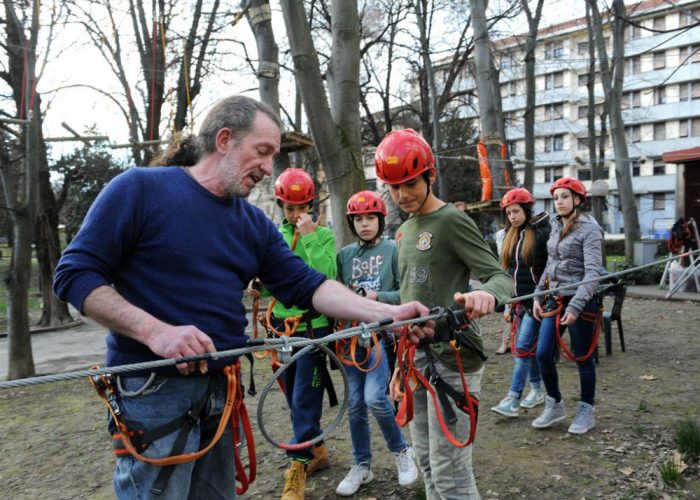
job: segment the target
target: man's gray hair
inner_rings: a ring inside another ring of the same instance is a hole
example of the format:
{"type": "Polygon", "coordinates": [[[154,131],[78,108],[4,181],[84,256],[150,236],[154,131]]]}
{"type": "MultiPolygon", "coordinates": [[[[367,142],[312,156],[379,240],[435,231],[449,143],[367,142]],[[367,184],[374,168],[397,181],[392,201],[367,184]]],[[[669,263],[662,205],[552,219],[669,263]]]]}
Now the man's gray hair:
{"type": "Polygon", "coordinates": [[[268,105],[249,97],[238,95],[234,95],[220,100],[215,103],[207,114],[202,124],[198,135],[200,154],[213,153],[216,149],[216,137],[219,131],[224,128],[230,128],[239,142],[252,128],[257,112],[262,112],[275,122],[282,131],[282,124],[280,118],[268,105]]]}

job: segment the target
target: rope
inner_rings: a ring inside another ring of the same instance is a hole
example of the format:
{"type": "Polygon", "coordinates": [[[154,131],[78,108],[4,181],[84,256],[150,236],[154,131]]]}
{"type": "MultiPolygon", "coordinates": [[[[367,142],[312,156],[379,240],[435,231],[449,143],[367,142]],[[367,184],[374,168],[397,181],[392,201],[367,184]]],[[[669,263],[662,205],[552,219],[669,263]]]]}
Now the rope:
{"type": "MultiPolygon", "coordinates": [[[[367,329],[372,330],[386,330],[445,318],[452,314],[464,314],[463,310],[457,311],[446,311],[406,320],[394,321],[390,318],[378,321],[361,326],[348,328],[319,339],[312,339],[301,337],[289,337],[285,340],[281,338],[277,339],[247,340],[247,346],[218,352],[195,355],[178,358],[171,358],[118,366],[101,368],[97,370],[85,370],[0,382],[0,390],[40,384],[44,383],[65,381],[102,374],[118,374],[174,366],[178,364],[200,361],[212,361],[234,357],[238,357],[250,353],[264,351],[276,346],[281,346],[286,342],[295,347],[304,347],[308,345],[319,345],[338,340],[346,339],[357,336],[367,329]]],[[[505,302],[504,305],[542,296],[566,289],[576,288],[581,285],[602,281],[670,261],[700,253],[700,249],[673,256],[640,266],[594,278],[519,297],[515,297],[505,302]]]]}

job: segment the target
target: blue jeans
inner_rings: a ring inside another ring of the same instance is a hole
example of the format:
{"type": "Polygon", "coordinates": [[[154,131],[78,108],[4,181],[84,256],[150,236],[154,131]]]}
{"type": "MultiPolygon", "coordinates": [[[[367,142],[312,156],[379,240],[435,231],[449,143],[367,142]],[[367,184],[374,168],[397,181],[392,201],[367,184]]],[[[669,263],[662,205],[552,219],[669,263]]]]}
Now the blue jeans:
{"type": "MultiPolygon", "coordinates": [[[[319,353],[315,352],[301,357],[284,372],[285,395],[290,409],[294,436],[292,443],[300,443],[313,439],[320,435],[322,431],[320,423],[323,401],[324,391],[319,368],[319,353]]],[[[311,448],[301,450],[287,451],[287,457],[308,460],[313,459],[313,453],[311,448]]],[[[331,333],[330,327],[314,328],[314,338],[321,338],[331,333]]],[[[304,331],[301,335],[305,335],[304,331]]]]}
{"type": "MultiPolygon", "coordinates": [[[[531,385],[539,387],[541,380],[539,366],[533,355],[522,357],[514,356],[515,363],[510,390],[519,400],[522,395],[528,375],[529,375],[531,385]]],[[[515,342],[516,346],[516,352],[523,353],[531,351],[537,339],[540,327],[540,323],[533,318],[528,312],[522,318],[520,323],[515,342]]]]}
{"type": "MultiPolygon", "coordinates": [[[[162,468],[147,464],[128,455],[118,456],[113,479],[116,497],[122,499],[216,499],[235,498],[236,492],[233,439],[229,424],[222,437],[210,451],[198,460],[176,465],[163,493],[157,497],[149,491],[162,468]]],[[[128,397],[120,394],[120,404],[124,413],[123,417],[130,429],[152,430],[188,412],[207,392],[210,376],[168,377],[158,376],[140,396],[128,397]]],[[[215,434],[225,404],[226,394],[226,376],[216,374],[213,389],[206,405],[203,418],[190,431],[183,453],[196,452],[208,443],[215,434]]],[[[160,458],[169,456],[179,431],[176,431],[153,442],[142,454],[151,458],[160,458]]],[[[121,381],[124,391],[134,392],[143,386],[148,377],[123,377],[121,381]]]]}
{"type": "MultiPolygon", "coordinates": [[[[544,317],[541,323],[537,351],[537,358],[542,378],[549,396],[554,398],[557,402],[561,400],[557,371],[555,361],[555,353],[558,349],[556,334],[556,316],[544,317]]],[[[568,327],[570,333],[574,356],[580,357],[586,354],[590,347],[594,331],[595,323],[584,320],[579,314],[578,320],[568,327]]],[[[584,361],[577,362],[580,381],[580,400],[593,406],[595,397],[596,375],[594,359],[592,355],[584,361]]],[[[599,307],[598,300],[594,298],[584,306],[583,312],[596,313],[599,307]]],[[[565,326],[561,324],[561,335],[564,331],[565,326]]]]}
{"type": "MultiPolygon", "coordinates": [[[[372,458],[370,440],[370,429],[368,415],[368,409],[370,409],[378,424],[388,448],[392,453],[399,453],[408,447],[402,432],[395,420],[394,408],[387,396],[386,392],[390,375],[387,354],[384,344],[380,341],[381,357],[379,365],[373,370],[367,373],[363,372],[352,366],[345,366],[349,387],[349,402],[348,417],[355,463],[370,466],[372,458]]],[[[377,352],[374,347],[370,352],[369,359],[361,366],[366,369],[374,366],[377,359],[377,352]]],[[[366,355],[366,349],[358,348],[356,358],[362,360],[366,355]]]]}

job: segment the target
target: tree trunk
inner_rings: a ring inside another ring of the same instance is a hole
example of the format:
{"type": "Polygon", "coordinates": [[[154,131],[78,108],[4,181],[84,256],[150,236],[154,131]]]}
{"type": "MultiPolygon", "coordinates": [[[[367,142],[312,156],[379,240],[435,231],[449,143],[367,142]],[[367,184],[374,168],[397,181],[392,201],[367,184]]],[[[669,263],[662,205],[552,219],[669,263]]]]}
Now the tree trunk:
{"type": "Polygon", "coordinates": [[[617,185],[619,192],[624,224],[625,242],[625,257],[630,262],[633,258],[633,243],[640,238],[640,229],[632,183],[632,178],[621,110],[622,86],[624,75],[624,38],[625,20],[627,16],[623,0],[613,0],[612,7],[614,17],[613,24],[613,75],[611,73],[604,41],[601,16],[595,1],[588,0],[591,10],[593,26],[600,63],[601,77],[607,101],[615,158],[615,166],[617,185]]]}
{"type": "Polygon", "coordinates": [[[334,103],[332,115],[323,84],[317,52],[314,47],[303,2],[292,0],[281,0],[281,5],[289,40],[297,80],[313,138],[327,176],[334,230],[338,247],[349,244],[353,239],[345,220],[346,203],[350,196],[365,187],[359,144],[359,23],[357,13],[356,0],[333,0],[332,5],[332,33],[333,37],[332,76],[337,87],[329,83],[331,98],[334,103]],[[338,116],[338,122],[334,121],[333,116],[338,116]]]}
{"type": "Polygon", "coordinates": [[[29,119],[22,142],[26,156],[20,165],[5,164],[2,175],[7,205],[12,215],[14,239],[12,260],[6,277],[8,305],[8,378],[13,379],[34,376],[34,366],[31,345],[28,310],[28,293],[31,270],[32,239],[39,196],[39,174],[42,148],[41,131],[41,110],[35,94],[36,84],[36,51],[39,29],[38,8],[32,8],[30,33],[29,40],[25,35],[24,28],[16,13],[12,0],[4,0],[8,51],[10,58],[10,72],[16,75],[25,75],[24,81],[12,89],[17,103],[18,90],[24,90],[24,110],[18,106],[19,115],[29,119]]]}
{"type": "Polygon", "coordinates": [[[481,129],[480,139],[486,146],[489,162],[494,183],[493,199],[497,199],[502,193],[495,186],[505,185],[503,176],[494,174],[506,173],[513,180],[513,173],[508,161],[501,158],[501,147],[504,143],[505,136],[503,132],[505,128],[500,102],[500,87],[497,75],[494,70],[485,12],[486,6],[486,0],[470,0],[474,35],[474,53],[476,72],[476,81],[479,106],[481,129]]]}
{"type": "MultiPolygon", "coordinates": [[[[596,113],[595,84],[595,68],[596,64],[595,53],[595,42],[592,30],[588,30],[589,60],[587,89],[588,97],[588,105],[587,118],[589,161],[591,168],[591,177],[593,181],[601,178],[603,168],[604,156],[598,157],[596,150],[596,134],[595,125],[596,113]]],[[[600,197],[591,197],[591,207],[594,218],[603,226],[602,213],[603,199],[600,197]]],[[[586,12],[587,24],[591,26],[590,10],[590,6],[586,3],[586,12]]],[[[604,135],[601,130],[601,141],[605,141],[604,135]]],[[[604,128],[604,123],[601,119],[601,124],[604,128]]]]}
{"type": "Polygon", "coordinates": [[[427,2],[424,0],[415,0],[414,6],[419,30],[419,41],[421,49],[421,55],[425,69],[428,91],[430,121],[432,128],[432,147],[435,157],[435,166],[438,174],[437,183],[437,195],[445,197],[447,194],[446,190],[445,175],[441,168],[441,163],[438,155],[442,141],[440,131],[440,115],[437,104],[437,93],[432,62],[430,56],[430,49],[426,26],[427,11],[427,2]]]}
{"type": "Polygon", "coordinates": [[[536,97],[535,58],[535,52],[537,44],[537,37],[539,24],[544,0],[538,0],[534,15],[533,16],[529,8],[528,0],[522,0],[522,4],[527,16],[529,29],[527,38],[525,44],[525,66],[526,104],[524,116],[525,157],[524,178],[523,187],[532,192],[534,187],[535,167],[535,119],[536,97]]]}
{"type": "MultiPolygon", "coordinates": [[[[258,53],[258,63],[257,74],[261,101],[270,106],[280,116],[279,89],[280,70],[279,63],[279,49],[275,39],[271,21],[271,12],[269,0],[251,0],[247,14],[247,18],[255,37],[258,53]]],[[[274,158],[273,167],[273,177],[277,177],[290,165],[289,152],[282,152],[274,158]]]]}

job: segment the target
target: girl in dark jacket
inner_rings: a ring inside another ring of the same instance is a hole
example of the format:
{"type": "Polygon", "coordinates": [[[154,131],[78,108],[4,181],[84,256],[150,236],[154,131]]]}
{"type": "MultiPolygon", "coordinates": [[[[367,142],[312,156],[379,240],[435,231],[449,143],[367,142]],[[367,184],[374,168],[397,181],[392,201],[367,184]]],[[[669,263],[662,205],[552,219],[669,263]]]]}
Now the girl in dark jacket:
{"type": "MultiPolygon", "coordinates": [[[[550,230],[549,216],[545,212],[533,218],[532,210],[535,200],[531,193],[523,188],[517,188],[508,192],[502,199],[501,206],[506,215],[506,233],[501,252],[501,264],[515,280],[517,297],[533,293],[547,262],[547,241],[550,230]]],[[[537,362],[534,358],[540,323],[532,317],[532,299],[512,304],[510,310],[510,317],[516,333],[512,350],[515,357],[515,362],[510,389],[507,396],[496,406],[492,407],[492,411],[507,417],[517,417],[520,407],[532,408],[544,402],[545,395],[537,362]],[[531,390],[525,399],[520,400],[529,374],[531,390]]]]}

